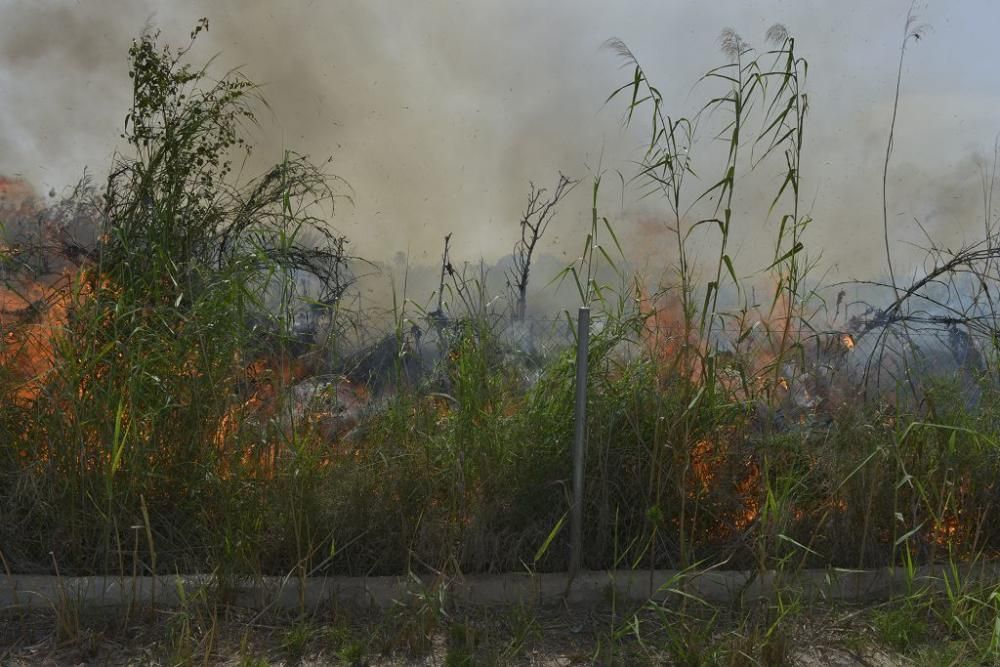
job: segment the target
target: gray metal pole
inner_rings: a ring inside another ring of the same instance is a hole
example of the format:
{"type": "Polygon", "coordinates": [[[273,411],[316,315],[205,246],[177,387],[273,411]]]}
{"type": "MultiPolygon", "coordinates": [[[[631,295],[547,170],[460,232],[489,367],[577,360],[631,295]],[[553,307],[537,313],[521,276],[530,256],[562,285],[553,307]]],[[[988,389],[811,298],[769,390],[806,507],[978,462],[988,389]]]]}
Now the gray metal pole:
{"type": "Polygon", "coordinates": [[[573,504],[571,512],[571,544],[570,575],[575,576],[579,571],[581,562],[584,489],[584,466],[586,435],[586,411],[590,312],[588,307],[580,307],[578,314],[575,425],[573,456],[573,504]]]}

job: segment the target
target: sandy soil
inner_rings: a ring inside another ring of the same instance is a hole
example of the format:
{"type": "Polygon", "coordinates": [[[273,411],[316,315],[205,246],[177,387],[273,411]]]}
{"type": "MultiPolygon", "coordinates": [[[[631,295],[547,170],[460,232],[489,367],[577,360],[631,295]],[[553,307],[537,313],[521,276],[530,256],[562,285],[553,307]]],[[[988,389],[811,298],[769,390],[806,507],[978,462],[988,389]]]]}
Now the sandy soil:
{"type": "MultiPolygon", "coordinates": [[[[0,665],[14,667],[57,665],[220,665],[248,667],[271,665],[350,665],[363,666],[442,665],[517,665],[547,667],[578,665],[651,665],[676,664],[661,641],[637,642],[627,616],[612,616],[608,610],[551,609],[543,611],[478,610],[466,617],[430,618],[408,613],[377,617],[340,612],[326,619],[260,618],[243,611],[164,612],[137,614],[127,619],[97,615],[58,619],[53,614],[0,612],[0,665]]],[[[808,667],[884,667],[924,664],[919,658],[905,657],[881,647],[871,627],[857,611],[821,610],[790,619],[783,628],[782,649],[770,658],[778,663],[808,667]]],[[[754,640],[745,638],[745,628],[720,626],[711,639],[714,645],[729,646],[730,657],[721,664],[763,664],[731,660],[734,642],[742,641],[742,649],[755,651],[754,640]]]]}

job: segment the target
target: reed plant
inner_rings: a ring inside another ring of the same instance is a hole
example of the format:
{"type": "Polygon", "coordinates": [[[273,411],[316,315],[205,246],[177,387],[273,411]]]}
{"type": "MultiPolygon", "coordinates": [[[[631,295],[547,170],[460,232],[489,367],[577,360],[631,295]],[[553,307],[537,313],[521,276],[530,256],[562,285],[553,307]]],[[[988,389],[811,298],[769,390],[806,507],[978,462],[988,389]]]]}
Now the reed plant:
{"type": "MultiPolygon", "coordinates": [[[[26,379],[12,363],[1,367],[0,554],[14,571],[49,571],[53,551],[63,573],[215,572],[222,596],[237,578],[262,575],[434,573],[444,580],[467,572],[560,571],[568,564],[568,531],[561,530],[569,506],[574,400],[573,311],[547,322],[565,341],[552,355],[525,355],[508,328],[526,318],[527,269],[508,298],[491,295],[486,269],[457,263],[446,247],[435,308],[417,308],[403,290],[383,341],[390,359],[380,386],[370,386],[358,429],[332,437],[294,397],[303,382],[346,387],[344,328],[368,315],[347,309],[353,278],[347,240],[331,231],[326,217],[346,186],[304,157],[291,153],[256,178],[244,178],[245,132],[263,103],[255,86],[235,71],[216,79],[186,63],[190,50],[166,48],[147,33],[129,51],[134,93],[124,136],[127,145],[100,194],[84,187],[65,205],[89,212],[93,243],[10,332],[15,338],[53,312],[44,374],[26,379]],[[303,341],[295,329],[297,311],[321,312],[326,328],[320,341],[303,341]],[[431,368],[423,368],[420,346],[437,344],[431,368]],[[303,275],[316,289],[302,294],[303,275]]],[[[1000,546],[992,520],[998,471],[996,390],[984,369],[974,410],[964,398],[963,378],[924,381],[917,401],[890,394],[800,404],[805,378],[840,363],[828,385],[855,379],[839,334],[837,357],[824,348],[823,302],[807,250],[810,219],[800,199],[807,113],[806,62],[789,32],[777,25],[767,33],[768,49],[760,54],[734,32],[723,33],[724,64],[699,82],[709,99],[691,118],[676,115],[624,42],[611,43],[632,74],[608,101],[625,100],[625,124],[653,128],[632,182],[663,201],[672,256],[659,286],[632,274],[615,226],[599,208],[603,171],[591,181],[589,224],[580,230],[580,256],[543,289],[569,286],[594,315],[589,357],[584,566],[592,569],[724,567],[790,575],[809,567],[900,567],[984,559],[1000,546]],[[733,250],[738,233],[756,223],[773,232],[773,251],[765,265],[743,271],[733,250]],[[746,174],[764,168],[781,173],[764,221],[735,215],[750,192],[746,174]],[[717,163],[695,154],[704,130],[724,143],[717,163]],[[746,276],[770,278],[774,289],[758,304],[746,276]],[[705,282],[694,257],[709,248],[705,282]]],[[[782,645],[780,625],[796,606],[794,595],[783,589],[747,627],[746,636],[782,645]]],[[[674,647],[693,657],[709,655],[712,615],[696,605],[649,610],[666,624],[682,618],[705,646],[674,647]]],[[[994,594],[978,591],[948,603],[951,632],[982,623],[995,611],[994,594]]],[[[982,256],[964,254],[956,267],[982,256]]]]}

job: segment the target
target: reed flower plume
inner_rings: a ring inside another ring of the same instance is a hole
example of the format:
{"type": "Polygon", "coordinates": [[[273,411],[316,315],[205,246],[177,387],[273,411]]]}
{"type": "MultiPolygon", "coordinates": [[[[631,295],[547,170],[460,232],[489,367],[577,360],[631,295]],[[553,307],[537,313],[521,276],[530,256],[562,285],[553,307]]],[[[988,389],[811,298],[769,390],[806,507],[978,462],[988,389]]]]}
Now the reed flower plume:
{"type": "Polygon", "coordinates": [[[750,47],[733,28],[727,27],[722,30],[719,40],[721,52],[732,61],[736,61],[742,55],[748,51],[750,47]]]}

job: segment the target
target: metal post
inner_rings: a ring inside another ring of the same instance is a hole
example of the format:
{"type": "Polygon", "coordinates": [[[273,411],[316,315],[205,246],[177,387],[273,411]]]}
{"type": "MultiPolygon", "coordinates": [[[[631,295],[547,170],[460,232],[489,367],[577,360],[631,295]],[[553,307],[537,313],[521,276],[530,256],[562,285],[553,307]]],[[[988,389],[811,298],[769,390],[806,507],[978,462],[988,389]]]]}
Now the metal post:
{"type": "Polygon", "coordinates": [[[575,425],[573,456],[573,504],[571,512],[571,545],[570,574],[574,577],[579,571],[581,562],[582,542],[582,530],[584,491],[584,465],[586,434],[586,411],[590,312],[588,307],[580,307],[578,314],[575,425]]]}

